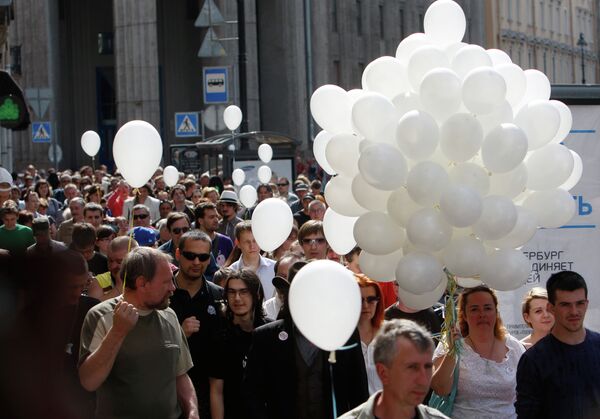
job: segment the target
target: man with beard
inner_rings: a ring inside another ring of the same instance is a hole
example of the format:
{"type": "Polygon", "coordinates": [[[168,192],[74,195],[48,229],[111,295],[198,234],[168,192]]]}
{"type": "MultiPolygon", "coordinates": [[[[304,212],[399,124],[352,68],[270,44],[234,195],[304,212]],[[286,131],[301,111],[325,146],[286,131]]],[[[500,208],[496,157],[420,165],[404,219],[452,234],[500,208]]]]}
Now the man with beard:
{"type": "Polygon", "coordinates": [[[235,226],[243,220],[236,215],[239,208],[238,196],[235,192],[226,190],[222,193],[218,203],[219,207],[219,211],[223,217],[219,225],[218,232],[229,237],[235,243],[235,226]]]}
{"type": "Polygon", "coordinates": [[[101,303],[90,310],[85,319],[81,335],[79,378],[85,390],[97,392],[96,418],[129,418],[133,417],[164,418],[199,418],[195,392],[187,371],[193,366],[186,339],[173,310],[169,308],[169,299],[175,290],[168,255],[152,248],[140,247],[128,254],[121,267],[120,276],[125,279],[125,290],[123,295],[101,303]]]}
{"type": "Polygon", "coordinates": [[[190,375],[198,397],[202,418],[210,418],[209,385],[208,364],[210,360],[212,343],[221,326],[219,314],[224,298],[222,288],[206,280],[204,274],[209,264],[211,252],[211,241],[207,234],[201,231],[193,230],[182,235],[179,241],[176,256],[180,268],[175,277],[176,288],[171,299],[171,306],[177,315],[189,344],[192,358],[195,364],[194,368],[190,370],[190,375]]]}

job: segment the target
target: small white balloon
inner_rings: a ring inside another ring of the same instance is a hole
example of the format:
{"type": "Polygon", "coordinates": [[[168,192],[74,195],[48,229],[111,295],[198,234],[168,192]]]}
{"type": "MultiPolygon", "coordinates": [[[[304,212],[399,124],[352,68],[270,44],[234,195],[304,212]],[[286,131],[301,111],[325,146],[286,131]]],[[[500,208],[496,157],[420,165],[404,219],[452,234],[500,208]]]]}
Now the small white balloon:
{"type": "Polygon", "coordinates": [[[516,168],[523,160],[527,152],[528,140],[522,129],[513,124],[502,124],[493,130],[486,136],[481,148],[481,156],[486,168],[493,173],[503,173],[508,172],[516,168]]]}
{"type": "Polygon", "coordinates": [[[449,160],[457,162],[465,161],[473,157],[479,150],[483,141],[483,129],[480,123],[473,115],[465,113],[457,113],[449,118],[442,124],[440,132],[440,147],[442,152],[449,160]]]}
{"type": "Polygon", "coordinates": [[[426,111],[432,115],[437,119],[442,121],[457,111],[460,107],[462,99],[462,88],[461,81],[454,71],[446,68],[436,68],[425,75],[418,90],[421,103],[426,111]]]}
{"type": "Polygon", "coordinates": [[[491,113],[484,115],[475,115],[476,119],[480,122],[484,132],[484,136],[488,134],[494,129],[504,123],[514,123],[514,119],[513,110],[512,106],[506,101],[505,101],[494,109],[491,113]]]}
{"type": "Polygon", "coordinates": [[[359,217],[354,226],[354,236],[359,247],[368,252],[377,255],[383,255],[395,252],[401,248],[404,244],[406,236],[405,230],[394,222],[388,215],[376,212],[369,212],[359,217]]]}
{"type": "Polygon", "coordinates": [[[573,155],[568,148],[561,144],[548,144],[542,148],[531,153],[527,158],[525,162],[528,173],[527,187],[532,190],[544,190],[555,189],[567,181],[572,173],[574,166],[574,159],[573,155]]]}
{"type": "Polygon", "coordinates": [[[479,68],[486,68],[484,67],[492,68],[492,61],[486,51],[481,46],[470,44],[472,45],[467,45],[457,51],[451,63],[451,67],[463,81],[467,75],[473,70],[479,68]]]}
{"type": "Polygon", "coordinates": [[[325,131],[320,131],[316,136],[313,143],[313,153],[317,162],[321,167],[324,171],[330,175],[335,175],[336,173],[329,163],[326,158],[326,148],[328,143],[331,139],[333,135],[325,131]]]}
{"type": "Polygon", "coordinates": [[[525,93],[527,86],[527,80],[524,72],[518,65],[511,63],[506,63],[494,67],[497,72],[504,78],[506,85],[506,99],[510,104],[512,106],[517,106],[521,101],[525,93]]]}
{"type": "Polygon", "coordinates": [[[371,279],[381,282],[390,282],[395,280],[395,271],[399,261],[403,255],[402,249],[401,249],[393,253],[385,255],[374,255],[362,250],[359,257],[359,264],[361,271],[371,279]]]}
{"type": "Polygon", "coordinates": [[[582,160],[578,153],[572,150],[569,150],[573,157],[574,162],[573,169],[570,176],[563,184],[558,187],[563,190],[570,191],[574,187],[575,187],[581,178],[583,173],[583,167],[582,160]]]}
{"type": "Polygon", "coordinates": [[[362,86],[364,90],[377,92],[391,99],[400,94],[410,89],[407,78],[407,72],[406,65],[400,60],[395,57],[384,56],[376,59],[367,65],[362,76],[362,86]]]}
{"type": "Polygon", "coordinates": [[[323,220],[323,228],[325,237],[329,245],[337,254],[342,255],[348,254],[356,245],[356,242],[353,235],[353,229],[358,217],[347,217],[337,213],[332,208],[328,208],[325,213],[323,220]]]}
{"type": "Polygon", "coordinates": [[[436,252],[447,246],[451,239],[452,235],[452,227],[445,221],[440,212],[432,208],[424,208],[415,212],[410,218],[407,225],[406,230],[409,241],[418,249],[432,252],[436,252]]]}
{"type": "Polygon", "coordinates": [[[502,173],[495,173],[490,176],[490,195],[501,195],[512,199],[515,198],[523,192],[526,188],[528,176],[527,168],[524,163],[520,163],[516,168],[508,172],[502,173]]]}
{"type": "Polygon", "coordinates": [[[352,178],[339,175],[332,178],[327,184],[324,191],[329,206],[339,214],[351,217],[357,217],[367,212],[367,210],[358,204],[358,203],[351,192],[352,188],[352,178]]]}
{"type": "Polygon", "coordinates": [[[252,214],[252,231],[255,239],[261,250],[270,252],[278,248],[288,238],[293,226],[293,215],[289,206],[285,201],[277,198],[267,198],[259,203],[254,210],[252,214]]]}
{"type": "Polygon", "coordinates": [[[272,175],[272,171],[269,166],[263,165],[258,168],[257,175],[258,178],[261,183],[266,184],[270,182],[271,180],[272,175]]]}
{"type": "Polygon", "coordinates": [[[414,294],[400,288],[398,290],[398,297],[401,302],[414,310],[424,310],[429,308],[440,301],[446,290],[447,286],[447,279],[444,275],[438,287],[433,291],[421,294],[414,294]]]}
{"type": "Polygon", "coordinates": [[[411,54],[408,64],[408,77],[413,90],[418,91],[425,75],[430,71],[441,67],[450,69],[450,64],[444,50],[436,46],[431,45],[427,45],[418,48],[411,54]]]}
{"type": "Polygon", "coordinates": [[[451,0],[438,0],[430,5],[425,13],[423,25],[425,34],[435,43],[442,46],[462,41],[465,34],[466,28],[466,19],[462,8],[455,2],[451,0]]]}
{"type": "Polygon", "coordinates": [[[245,173],[242,169],[238,168],[232,172],[232,178],[234,185],[239,186],[240,186],[244,183],[245,179],[245,173]]]}
{"type": "Polygon", "coordinates": [[[358,168],[365,181],[377,189],[387,191],[391,191],[397,189],[405,184],[408,171],[406,160],[401,152],[393,146],[383,143],[378,143],[363,150],[358,161],[358,168]]]}
{"type": "Polygon", "coordinates": [[[387,212],[387,202],[392,192],[378,189],[372,186],[364,180],[363,176],[359,172],[352,181],[351,190],[352,194],[359,205],[371,211],[383,212],[387,212]]]}
{"type": "Polygon", "coordinates": [[[336,172],[336,173],[352,177],[358,173],[359,145],[360,139],[352,134],[346,133],[342,133],[333,136],[328,143],[326,147],[325,153],[327,161],[336,172]]]}
{"type": "Polygon", "coordinates": [[[434,118],[426,112],[414,110],[405,114],[398,122],[396,129],[396,137],[397,145],[407,158],[417,161],[423,160],[432,155],[438,145],[439,137],[439,128],[434,118]]]}
{"type": "Polygon", "coordinates": [[[421,294],[433,291],[439,286],[445,276],[442,265],[435,256],[425,252],[416,251],[409,253],[402,257],[398,263],[395,274],[397,283],[400,288],[413,294],[421,294]]]}
{"type": "Polygon", "coordinates": [[[487,256],[483,243],[478,239],[474,237],[460,237],[458,238],[453,238],[451,242],[442,252],[442,257],[447,269],[453,274],[463,277],[471,277],[481,274],[484,262],[487,256]]]}
{"type": "Polygon", "coordinates": [[[230,131],[234,131],[240,126],[243,117],[241,109],[235,105],[231,105],[226,108],[224,112],[223,117],[225,124],[230,131]]]}
{"type": "Polygon", "coordinates": [[[407,189],[410,196],[415,202],[423,206],[432,206],[438,203],[449,182],[449,178],[447,172],[438,164],[428,161],[424,161],[415,165],[409,173],[407,180],[407,189]]]}
{"type": "Polygon", "coordinates": [[[422,46],[431,45],[431,40],[423,33],[413,33],[407,37],[402,40],[399,44],[396,51],[396,58],[406,65],[408,65],[409,58],[416,49],[422,46]]]}
{"type": "Polygon", "coordinates": [[[163,171],[163,179],[168,187],[171,187],[177,184],[179,180],[179,172],[177,168],[171,165],[166,167],[165,167],[163,171]]]}
{"type": "Polygon", "coordinates": [[[400,118],[410,111],[417,110],[417,111],[422,110],[423,106],[420,101],[418,94],[413,92],[407,92],[400,94],[393,98],[392,102],[396,108],[397,112],[397,116],[400,118]]]}
{"type": "Polygon", "coordinates": [[[511,249],[520,247],[527,243],[536,234],[538,221],[534,213],[530,210],[521,206],[516,206],[518,215],[516,225],[509,234],[501,239],[497,240],[492,240],[486,241],[487,245],[497,248],[511,249]]]}
{"type": "Polygon", "coordinates": [[[252,208],[257,200],[257,192],[255,188],[251,185],[245,185],[240,189],[240,193],[239,195],[241,203],[247,208],[252,208]]]}
{"type": "Polygon", "coordinates": [[[471,112],[477,115],[483,115],[492,113],[497,108],[505,101],[507,88],[505,80],[497,71],[490,67],[480,67],[473,70],[467,74],[463,82],[463,101],[466,108],[471,112]]]}
{"type": "Polygon", "coordinates": [[[409,219],[416,211],[422,208],[410,198],[408,191],[404,188],[401,188],[391,193],[387,202],[387,211],[390,217],[399,225],[405,228],[409,219]]]}
{"type": "Polygon", "coordinates": [[[88,156],[93,157],[97,154],[100,148],[101,144],[101,140],[98,134],[95,131],[89,130],[82,135],[81,140],[81,145],[84,151],[88,156]]]}
{"type": "Polygon", "coordinates": [[[530,262],[522,252],[514,249],[501,249],[495,251],[487,257],[481,277],[481,280],[490,287],[499,291],[508,291],[518,289],[526,283],[531,271],[531,266],[530,262]]]}
{"type": "Polygon", "coordinates": [[[495,195],[489,195],[484,198],[481,217],[473,226],[473,231],[481,240],[498,240],[510,233],[516,224],[517,220],[517,211],[515,206],[509,198],[495,195]]]}
{"type": "Polygon", "coordinates": [[[368,139],[372,141],[393,143],[394,139],[393,132],[389,130],[397,121],[397,111],[390,99],[378,93],[369,92],[356,101],[352,107],[352,122],[356,132],[368,139]]]}
{"type": "Polygon", "coordinates": [[[449,170],[449,176],[451,181],[455,184],[460,184],[468,186],[479,192],[482,197],[487,195],[490,189],[490,177],[484,168],[477,164],[472,162],[465,162],[457,165],[449,170]]]}
{"type": "Polygon", "coordinates": [[[521,128],[526,134],[528,141],[528,147],[529,151],[538,149],[546,145],[557,135],[560,125],[560,114],[556,106],[548,101],[534,101],[520,109],[515,118],[515,124],[521,128]]]}
{"type": "Polygon", "coordinates": [[[325,85],[318,88],[311,96],[310,105],[311,114],[319,126],[324,130],[332,134],[347,132],[352,132],[351,115],[351,101],[346,91],[338,86],[332,85],[325,85]]]}
{"type": "Polygon", "coordinates": [[[499,66],[503,64],[508,64],[512,63],[510,56],[505,52],[501,50],[497,49],[488,49],[486,51],[490,58],[491,58],[493,66],[495,67],[499,66]]]}
{"type": "Polygon", "coordinates": [[[534,69],[529,69],[524,71],[527,81],[527,87],[521,103],[517,108],[519,108],[534,100],[549,100],[551,95],[551,85],[547,76],[541,71],[534,69]]]}
{"type": "Polygon", "coordinates": [[[540,227],[549,228],[558,228],[568,223],[574,217],[576,210],[576,203],[570,193],[562,189],[557,189],[553,190],[535,191],[523,201],[523,206],[533,212],[538,220],[540,227]]]}
{"type": "Polygon", "coordinates": [[[462,185],[450,185],[442,195],[440,201],[440,209],[444,218],[450,225],[461,228],[470,226],[477,222],[482,212],[482,199],[480,194],[474,189],[468,186],[462,185]]]}
{"type": "Polygon", "coordinates": [[[273,151],[272,147],[268,144],[261,144],[258,149],[258,155],[260,160],[265,164],[270,162],[273,156],[273,151]]]}
{"type": "Polygon", "coordinates": [[[569,107],[562,102],[555,100],[551,100],[550,103],[559,111],[560,117],[560,125],[558,130],[555,136],[551,141],[551,143],[559,143],[567,137],[571,130],[573,121],[572,114],[569,107]]]}

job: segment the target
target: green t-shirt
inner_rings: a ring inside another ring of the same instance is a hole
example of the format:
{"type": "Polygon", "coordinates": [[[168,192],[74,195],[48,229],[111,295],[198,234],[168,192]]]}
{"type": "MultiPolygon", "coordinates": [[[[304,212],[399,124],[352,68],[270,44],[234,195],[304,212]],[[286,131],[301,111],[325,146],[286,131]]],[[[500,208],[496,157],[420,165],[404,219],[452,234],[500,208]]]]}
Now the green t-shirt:
{"type": "MultiPolygon", "coordinates": [[[[152,310],[148,312],[139,311],[140,315],[135,326],[126,337],[120,349],[110,373],[107,378],[97,391],[96,419],[115,418],[140,418],[175,419],[180,417],[181,412],[176,393],[176,377],[184,374],[193,366],[186,338],[173,310],[168,308],[164,310],[152,310]]],[[[113,313],[115,305],[124,298],[120,296],[97,305],[90,310],[86,316],[81,334],[80,362],[97,349],[112,326],[113,313]]]]}
{"type": "Polygon", "coordinates": [[[35,242],[31,228],[16,223],[16,228],[12,230],[7,230],[4,225],[0,227],[0,249],[4,249],[9,250],[10,253],[14,255],[20,254],[24,254],[29,246],[35,244],[35,242]]]}

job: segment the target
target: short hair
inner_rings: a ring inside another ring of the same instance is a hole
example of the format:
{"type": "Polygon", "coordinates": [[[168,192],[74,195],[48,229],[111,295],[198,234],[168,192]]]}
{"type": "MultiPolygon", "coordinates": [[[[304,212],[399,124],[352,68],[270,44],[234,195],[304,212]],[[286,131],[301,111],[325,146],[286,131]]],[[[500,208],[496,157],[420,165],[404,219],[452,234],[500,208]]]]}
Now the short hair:
{"type": "Polygon", "coordinates": [[[185,196],[186,189],[183,185],[179,184],[175,184],[171,189],[169,193],[169,197],[172,199],[175,191],[178,190],[182,191],[185,196]]]}
{"type": "Polygon", "coordinates": [[[113,228],[107,225],[100,225],[96,231],[96,238],[99,239],[107,238],[111,236],[111,235],[115,235],[115,232],[113,228]]]}
{"type": "MultiPolygon", "coordinates": [[[[262,325],[265,314],[263,309],[264,291],[259,278],[255,272],[249,269],[242,269],[237,271],[232,271],[229,275],[225,283],[224,292],[226,296],[231,280],[238,279],[242,281],[248,289],[252,297],[253,305],[253,321],[255,326],[262,325]]],[[[229,304],[228,298],[225,299],[226,305],[226,316],[230,319],[234,317],[229,304]]]]}
{"type": "Polygon", "coordinates": [[[143,204],[136,204],[132,209],[132,213],[133,215],[133,211],[140,210],[144,210],[148,215],[150,212],[149,207],[143,204]]]}
{"type": "Polygon", "coordinates": [[[100,211],[101,214],[103,214],[103,207],[98,204],[93,202],[89,202],[85,204],[83,212],[85,218],[86,213],[90,211],[100,211]]]}
{"type": "Polygon", "coordinates": [[[506,329],[503,324],[498,307],[498,299],[494,290],[485,285],[481,285],[464,290],[459,296],[457,307],[458,305],[457,313],[458,323],[462,337],[468,336],[469,332],[469,327],[466,318],[467,304],[468,296],[476,292],[484,292],[491,295],[495,307],[496,315],[496,319],[494,329],[494,336],[499,339],[503,339],[507,333],[506,329]]]}
{"type": "Polygon", "coordinates": [[[286,260],[294,260],[294,262],[298,261],[302,261],[305,257],[303,255],[297,252],[290,251],[288,250],[277,260],[274,266],[274,271],[276,276],[279,267],[281,263],[286,260]]]}
{"type": "Polygon", "coordinates": [[[382,364],[388,367],[391,366],[398,352],[398,339],[402,337],[412,342],[417,349],[421,352],[433,349],[434,343],[429,332],[422,326],[411,320],[403,319],[393,319],[384,323],[373,340],[373,344],[374,350],[373,354],[374,362],[382,364]]]}
{"type": "Polygon", "coordinates": [[[584,289],[586,300],[588,295],[588,291],[586,283],[583,277],[575,271],[561,271],[551,275],[546,284],[547,293],[549,302],[554,305],[556,300],[556,290],[567,291],[574,291],[578,289],[584,289]]]}
{"type": "Polygon", "coordinates": [[[167,228],[170,232],[171,226],[176,222],[182,219],[185,219],[190,225],[190,221],[189,218],[186,213],[180,212],[170,212],[166,219],[167,221],[167,228]]]}
{"type": "Polygon", "coordinates": [[[300,228],[298,232],[298,240],[301,244],[303,239],[310,235],[319,233],[324,235],[323,222],[318,220],[309,220],[304,223],[300,228]]]}
{"type": "Polygon", "coordinates": [[[386,307],[384,307],[383,294],[380,285],[375,281],[363,274],[354,274],[355,277],[360,288],[368,288],[370,287],[374,289],[376,295],[379,299],[375,311],[373,318],[371,320],[371,325],[377,330],[381,325],[384,319],[384,311],[386,307]]]}
{"type": "Polygon", "coordinates": [[[22,210],[18,212],[17,224],[26,225],[33,222],[34,217],[32,212],[24,210],[22,210]]]}
{"type": "Polygon", "coordinates": [[[48,217],[38,217],[34,219],[33,218],[32,226],[32,230],[34,235],[39,232],[43,232],[47,233],[49,232],[50,222],[48,217]]]}
{"type": "Polygon", "coordinates": [[[242,233],[245,232],[252,232],[252,225],[250,220],[246,220],[236,224],[234,231],[235,237],[239,242],[242,233]]]}
{"type": "Polygon", "coordinates": [[[121,250],[129,248],[133,249],[139,247],[139,246],[136,240],[129,236],[118,236],[111,241],[109,247],[109,252],[117,252],[121,250]]]}
{"type": "Polygon", "coordinates": [[[75,203],[83,207],[86,205],[86,204],[83,198],[79,197],[73,197],[69,202],[69,206],[73,203],[75,203]]]}
{"type": "Polygon", "coordinates": [[[266,184],[262,183],[264,184],[259,184],[257,188],[257,193],[260,193],[260,189],[267,189],[267,192],[271,194],[272,196],[273,192],[271,188],[268,184],[266,184]]]}
{"type": "Polygon", "coordinates": [[[217,211],[217,208],[215,204],[211,202],[201,202],[195,207],[194,211],[194,215],[196,220],[205,218],[204,217],[206,209],[213,210],[217,211]]]}
{"type": "Polygon", "coordinates": [[[204,232],[199,230],[190,230],[182,235],[178,244],[178,248],[181,252],[185,247],[186,241],[203,241],[211,247],[212,241],[208,235],[204,232]]]}
{"type": "Polygon", "coordinates": [[[225,283],[229,277],[229,276],[236,271],[228,267],[222,267],[214,273],[213,278],[213,283],[222,287],[226,284],[225,283]]]}
{"type": "Polygon", "coordinates": [[[0,216],[3,217],[6,215],[13,214],[18,216],[19,212],[18,208],[14,201],[10,200],[6,200],[8,201],[5,201],[0,212],[0,216]]]}
{"type": "Polygon", "coordinates": [[[321,190],[322,186],[322,182],[320,180],[314,179],[310,184],[310,186],[311,188],[321,190]]]}
{"type": "Polygon", "coordinates": [[[73,225],[72,240],[72,244],[78,249],[83,249],[90,246],[94,246],[96,239],[96,233],[95,229],[92,224],[83,222],[81,223],[76,223],[73,225]]]}
{"type": "Polygon", "coordinates": [[[171,258],[169,254],[164,253],[159,250],[148,247],[139,247],[134,249],[126,255],[123,261],[118,275],[125,281],[125,286],[129,289],[135,290],[137,288],[136,283],[136,279],[141,276],[148,282],[154,278],[160,261],[170,262],[171,258]]]}
{"type": "Polygon", "coordinates": [[[202,197],[205,198],[206,198],[209,193],[213,192],[219,195],[219,191],[214,187],[207,186],[202,189],[202,197]]]}
{"type": "Polygon", "coordinates": [[[533,326],[525,319],[524,315],[525,313],[529,314],[531,302],[535,299],[539,299],[548,300],[548,296],[547,292],[544,288],[540,287],[535,287],[530,290],[527,293],[524,297],[522,304],[522,312],[523,318],[529,327],[533,326]]]}
{"type": "Polygon", "coordinates": [[[355,246],[350,252],[344,255],[344,257],[348,263],[353,261],[355,257],[359,256],[362,250],[359,246],[355,246]]]}

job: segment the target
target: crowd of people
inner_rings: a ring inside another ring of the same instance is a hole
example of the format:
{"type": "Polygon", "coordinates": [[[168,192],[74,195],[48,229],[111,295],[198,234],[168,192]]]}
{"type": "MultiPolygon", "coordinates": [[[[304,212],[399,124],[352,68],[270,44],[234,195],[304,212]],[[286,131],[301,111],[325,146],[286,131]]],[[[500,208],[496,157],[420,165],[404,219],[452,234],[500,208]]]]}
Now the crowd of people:
{"type": "Polygon", "coordinates": [[[588,305],[586,281],[577,273],[568,271],[552,274],[545,288],[532,288],[523,299],[522,313],[532,333],[519,342],[503,327],[495,291],[484,285],[459,291],[457,305],[457,326],[449,342],[439,338],[444,320],[443,302],[427,310],[415,310],[405,305],[392,278],[370,278],[361,272],[358,246],[346,255],[337,255],[327,243],[322,224],[327,205],[321,181],[301,175],[292,182],[283,176],[257,187],[258,202],[274,197],[286,201],[294,215],[294,225],[285,243],[270,253],[262,250],[253,236],[251,217],[254,208],[243,207],[230,180],[207,174],[180,176],[179,184],[167,188],[160,168],[146,185],[133,191],[119,174],[86,166],[75,172],[41,171],[30,165],[22,176],[14,176],[0,167],[0,255],[7,263],[0,295],[5,302],[0,329],[4,351],[18,347],[16,352],[0,352],[2,381],[8,417],[113,418],[335,418],[567,418],[593,419],[600,416],[600,335],[582,326],[588,305]],[[296,328],[288,306],[288,292],[297,272],[311,262],[323,258],[345,265],[354,276],[361,292],[361,314],[353,334],[331,363],[331,354],[315,346],[296,328]],[[432,401],[441,397],[448,402],[437,411],[432,401]],[[54,377],[49,389],[40,376],[54,377]],[[31,404],[24,395],[40,399],[31,404]]]}

